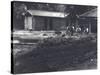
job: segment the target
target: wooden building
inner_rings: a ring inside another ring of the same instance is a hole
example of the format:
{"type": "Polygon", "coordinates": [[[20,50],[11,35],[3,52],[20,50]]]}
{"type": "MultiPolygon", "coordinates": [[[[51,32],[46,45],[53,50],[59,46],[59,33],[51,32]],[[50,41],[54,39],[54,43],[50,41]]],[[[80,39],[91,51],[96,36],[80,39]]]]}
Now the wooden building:
{"type": "Polygon", "coordinates": [[[62,12],[57,12],[47,11],[33,10],[28,10],[26,14],[25,15],[24,26],[25,30],[29,30],[27,29],[32,30],[37,30],[35,31],[42,30],[64,30],[62,29],[66,28],[67,22],[66,24],[67,20],[66,22],[66,17],[68,16],[68,12],[67,14],[62,12]]]}
{"type": "Polygon", "coordinates": [[[94,9],[93,9],[84,13],[80,15],[79,23],[82,27],[82,25],[88,27],[89,29],[89,33],[96,33],[97,31],[97,8],[96,8],[94,9]]]}
{"type": "MultiPolygon", "coordinates": [[[[69,13],[59,12],[50,11],[38,10],[27,10],[27,12],[24,16],[23,19],[24,20],[20,22],[19,21],[19,26],[17,23],[17,27],[14,28],[18,28],[18,27],[22,26],[22,29],[20,30],[28,30],[39,31],[54,30],[52,31],[57,30],[65,30],[68,25],[70,25],[68,19],[69,13]],[[21,22],[23,23],[21,24],[20,24],[21,22]]],[[[77,19],[76,25],[80,25],[81,27],[85,27],[89,28],[89,32],[92,33],[92,32],[95,33],[97,32],[97,8],[93,9],[84,13],[80,15],[79,16],[78,21],[77,19]]],[[[15,21],[14,24],[16,24],[15,21]]]]}

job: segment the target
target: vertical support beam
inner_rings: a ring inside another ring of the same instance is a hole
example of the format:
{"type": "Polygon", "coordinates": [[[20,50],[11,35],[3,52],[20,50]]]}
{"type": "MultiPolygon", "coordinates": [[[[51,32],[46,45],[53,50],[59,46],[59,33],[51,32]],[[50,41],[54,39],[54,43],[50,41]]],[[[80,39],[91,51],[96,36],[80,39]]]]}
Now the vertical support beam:
{"type": "Polygon", "coordinates": [[[91,22],[89,20],[89,32],[91,35],[91,22]]]}
{"type": "Polygon", "coordinates": [[[36,20],[35,22],[35,18],[36,17],[32,16],[32,30],[35,30],[36,20]]]}
{"type": "Polygon", "coordinates": [[[53,28],[53,24],[52,26],[53,22],[52,23],[53,19],[54,18],[49,18],[49,22],[50,30],[54,29],[53,28]]]}
{"type": "Polygon", "coordinates": [[[50,18],[47,17],[47,30],[51,29],[50,28],[50,18]]]}
{"type": "Polygon", "coordinates": [[[44,26],[44,30],[47,30],[47,18],[45,16],[44,26]]]}

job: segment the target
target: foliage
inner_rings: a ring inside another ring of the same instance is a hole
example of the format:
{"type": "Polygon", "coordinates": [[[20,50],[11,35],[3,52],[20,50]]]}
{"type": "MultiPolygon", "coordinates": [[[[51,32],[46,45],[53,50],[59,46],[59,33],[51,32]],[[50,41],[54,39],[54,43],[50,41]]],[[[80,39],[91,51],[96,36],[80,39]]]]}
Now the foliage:
{"type": "Polygon", "coordinates": [[[69,46],[70,45],[74,45],[72,46],[76,45],[76,43],[81,45],[82,44],[86,43],[84,44],[88,43],[87,44],[90,42],[91,44],[92,40],[97,39],[95,38],[90,36],[84,37],[86,38],[81,38],[81,37],[77,40],[74,39],[76,38],[70,38],[72,37],[68,38],[62,37],[56,36],[58,37],[52,38],[52,37],[41,40],[38,42],[38,47],[42,48],[43,47],[49,47],[56,46],[65,45],[69,46]],[[88,41],[88,42],[87,43],[87,41],[88,41]]]}
{"type": "Polygon", "coordinates": [[[19,19],[20,19],[22,15],[24,15],[25,12],[26,14],[27,8],[25,4],[18,3],[14,3],[13,7],[14,11],[13,10],[14,16],[19,19]]]}

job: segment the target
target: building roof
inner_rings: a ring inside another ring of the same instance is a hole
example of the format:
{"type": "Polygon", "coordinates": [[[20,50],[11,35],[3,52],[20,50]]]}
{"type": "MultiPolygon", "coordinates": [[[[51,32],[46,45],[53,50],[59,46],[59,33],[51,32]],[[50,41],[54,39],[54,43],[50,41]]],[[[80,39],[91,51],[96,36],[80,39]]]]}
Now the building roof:
{"type": "Polygon", "coordinates": [[[80,15],[80,17],[97,17],[97,8],[93,9],[80,15]]]}
{"type": "Polygon", "coordinates": [[[67,14],[62,12],[58,12],[48,11],[36,10],[28,10],[28,14],[29,13],[34,16],[38,16],[51,17],[56,17],[63,18],[68,16],[70,14],[67,14]]]}

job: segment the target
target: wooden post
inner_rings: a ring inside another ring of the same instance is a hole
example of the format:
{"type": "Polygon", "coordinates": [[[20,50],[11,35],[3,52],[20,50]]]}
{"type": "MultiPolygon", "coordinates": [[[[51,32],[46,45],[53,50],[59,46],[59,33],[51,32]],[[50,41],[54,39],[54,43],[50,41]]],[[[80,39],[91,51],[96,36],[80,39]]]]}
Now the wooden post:
{"type": "Polygon", "coordinates": [[[50,28],[50,25],[49,27],[50,23],[50,20],[47,16],[47,30],[51,29],[50,28]]]}
{"type": "Polygon", "coordinates": [[[90,25],[89,29],[89,33],[91,33],[91,23],[89,23],[89,27],[90,25]]]}
{"type": "Polygon", "coordinates": [[[47,30],[47,18],[45,16],[44,26],[44,30],[47,30]]]}
{"type": "Polygon", "coordinates": [[[89,20],[89,34],[91,34],[91,22],[89,20]]]}
{"type": "Polygon", "coordinates": [[[52,26],[53,22],[52,24],[53,20],[52,19],[54,18],[50,18],[49,21],[50,30],[54,29],[53,28],[53,24],[52,26]]]}
{"type": "Polygon", "coordinates": [[[32,30],[35,30],[36,20],[35,22],[35,18],[36,17],[32,16],[32,30]]]}

